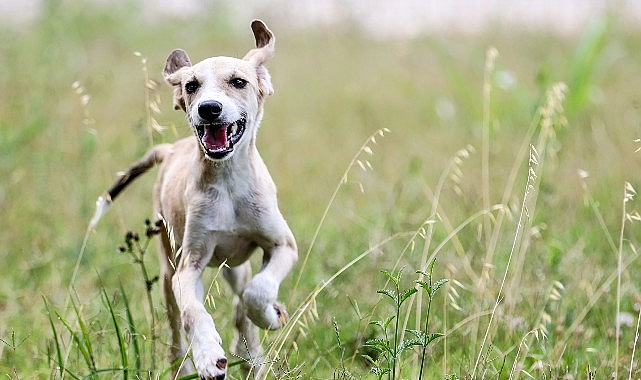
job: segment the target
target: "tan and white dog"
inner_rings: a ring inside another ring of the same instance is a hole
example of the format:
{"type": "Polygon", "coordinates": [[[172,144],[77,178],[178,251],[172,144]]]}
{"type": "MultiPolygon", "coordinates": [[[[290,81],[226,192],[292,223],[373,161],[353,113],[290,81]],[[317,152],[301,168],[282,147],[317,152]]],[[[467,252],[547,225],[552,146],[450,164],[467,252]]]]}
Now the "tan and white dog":
{"type": "MultiPolygon", "coordinates": [[[[212,57],[193,65],[184,50],[175,50],[168,56],[163,77],[173,87],[174,107],[185,111],[194,136],[173,143],[155,146],[140,160],[132,165],[98,201],[93,227],[105,209],[130,182],[156,164],[161,164],[154,190],[154,211],[164,221],[161,231],[161,263],[163,290],[172,336],[170,358],[172,362],[186,357],[191,346],[194,367],[201,379],[225,379],[227,358],[213,320],[204,307],[204,291],[201,276],[206,266],[223,267],[223,275],[239,298],[235,319],[237,333],[234,354],[246,359],[249,365],[258,365],[262,352],[257,327],[276,330],[287,322],[288,316],[283,305],[277,302],[279,285],[297,260],[296,242],[278,207],[275,185],[256,147],[256,136],[263,113],[265,98],[274,92],[265,63],[274,53],[274,36],[262,21],[254,20],[251,25],[257,46],[240,59],[225,57],[212,57]],[[248,258],[258,247],[264,252],[262,268],[253,278],[248,258]],[[183,328],[187,334],[189,347],[185,344],[182,335],[183,328]]],[[[186,360],[175,373],[185,374],[193,372],[190,360],[186,360]]]]}

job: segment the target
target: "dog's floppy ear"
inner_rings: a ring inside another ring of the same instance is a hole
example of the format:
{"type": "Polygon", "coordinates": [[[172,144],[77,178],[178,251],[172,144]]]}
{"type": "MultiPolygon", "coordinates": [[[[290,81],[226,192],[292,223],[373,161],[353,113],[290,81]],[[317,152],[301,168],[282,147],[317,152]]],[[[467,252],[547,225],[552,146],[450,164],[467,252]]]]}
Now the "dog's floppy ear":
{"type": "Polygon", "coordinates": [[[181,85],[181,75],[177,72],[184,67],[191,67],[191,62],[186,52],[181,49],[175,49],[170,54],[167,59],[165,67],[163,71],[163,77],[167,83],[173,86],[174,92],[174,107],[176,110],[180,109],[185,110],[186,108],[181,85]]]}
{"type": "Polygon", "coordinates": [[[243,59],[255,64],[257,73],[259,89],[262,96],[273,94],[273,87],[271,83],[271,78],[267,70],[263,64],[274,55],[275,47],[275,39],[273,34],[261,20],[255,20],[250,24],[255,38],[256,47],[248,52],[243,59]]]}

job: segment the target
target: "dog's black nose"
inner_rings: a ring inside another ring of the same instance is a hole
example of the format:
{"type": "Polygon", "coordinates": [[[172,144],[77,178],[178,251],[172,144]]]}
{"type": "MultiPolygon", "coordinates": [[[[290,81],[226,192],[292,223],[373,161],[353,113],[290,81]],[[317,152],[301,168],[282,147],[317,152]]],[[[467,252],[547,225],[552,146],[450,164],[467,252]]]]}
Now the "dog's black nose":
{"type": "Polygon", "coordinates": [[[217,120],[220,116],[222,112],[222,108],[223,108],[221,103],[217,101],[206,101],[199,104],[198,109],[198,113],[201,118],[207,121],[213,122],[217,120]]]}

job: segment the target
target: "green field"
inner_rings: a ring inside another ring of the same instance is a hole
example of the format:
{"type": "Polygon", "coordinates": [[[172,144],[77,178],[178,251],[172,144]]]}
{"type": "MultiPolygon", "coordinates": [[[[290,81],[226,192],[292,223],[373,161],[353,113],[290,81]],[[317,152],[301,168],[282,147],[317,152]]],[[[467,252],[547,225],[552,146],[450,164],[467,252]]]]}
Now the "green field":
{"type": "MultiPolygon", "coordinates": [[[[638,329],[641,294],[638,199],[641,120],[641,43],[637,31],[621,27],[615,18],[603,18],[575,36],[516,31],[497,26],[477,35],[440,33],[407,39],[370,38],[356,27],[293,29],[284,21],[265,20],[277,36],[276,57],[268,64],[276,93],[268,100],[259,138],[259,149],[278,187],[280,206],[297,239],[301,259],[280,289],[293,321],[283,330],[264,334],[275,379],[511,379],[640,379],[638,329]],[[433,280],[449,279],[432,297],[416,283],[434,257],[433,280]],[[401,341],[416,337],[408,330],[426,330],[445,334],[426,344],[400,349],[401,341]],[[399,290],[417,288],[397,309],[389,296],[400,270],[399,290]]],[[[154,283],[149,302],[141,267],[118,249],[129,229],[144,236],[145,218],[153,219],[151,193],[155,171],[135,183],[114,204],[95,230],[86,232],[97,196],[152,144],[190,135],[182,114],[171,108],[171,92],[160,76],[167,54],[176,46],[187,50],[195,62],[211,55],[241,56],[253,45],[250,29],[233,31],[224,11],[187,18],[151,18],[134,6],[100,7],[67,2],[47,2],[42,18],[26,28],[0,28],[0,260],[0,376],[11,379],[54,378],[168,378],[166,354],[169,337],[159,287],[154,283]]],[[[232,339],[231,290],[210,271],[206,272],[207,305],[227,346],[232,339]]],[[[150,279],[159,273],[154,240],[144,256],[150,279]]],[[[232,366],[228,378],[242,379],[240,370],[232,366]]]]}

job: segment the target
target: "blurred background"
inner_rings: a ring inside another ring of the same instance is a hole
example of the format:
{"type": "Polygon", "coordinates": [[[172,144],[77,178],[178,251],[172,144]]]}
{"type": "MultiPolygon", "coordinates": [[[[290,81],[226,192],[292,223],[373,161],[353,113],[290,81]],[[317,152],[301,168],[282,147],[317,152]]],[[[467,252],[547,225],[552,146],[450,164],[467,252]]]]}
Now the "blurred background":
{"type": "MultiPolygon", "coordinates": [[[[475,0],[433,1],[402,0],[392,3],[380,0],[358,0],[350,1],[330,0],[321,2],[276,0],[238,1],[233,2],[192,0],[124,1],[108,2],[97,0],[89,2],[97,6],[107,7],[119,4],[136,4],[148,17],[194,17],[213,7],[234,15],[230,23],[239,28],[245,26],[239,21],[259,14],[275,22],[284,22],[287,27],[300,29],[339,25],[345,22],[352,23],[380,37],[409,37],[432,32],[456,32],[477,33],[497,24],[515,28],[535,31],[545,29],[564,34],[578,32],[596,18],[609,13],[616,13],[618,22],[629,25],[637,24],[641,16],[641,5],[634,1],[574,0],[555,1],[543,0],[535,2],[518,0],[475,0]]],[[[47,1],[39,0],[27,0],[21,1],[1,0],[0,5],[3,21],[14,25],[34,23],[42,13],[47,1]]]]}
{"type": "MultiPolygon", "coordinates": [[[[421,253],[407,252],[407,240],[392,242],[351,267],[317,297],[318,314],[303,327],[286,363],[313,378],[331,378],[344,363],[352,374],[367,374],[370,368],[359,359],[365,338],[374,336],[366,321],[380,316],[378,289],[385,285],[379,270],[408,267],[407,281],[441,242],[436,272],[462,285],[442,296],[435,328],[445,331],[456,325],[448,344],[434,349],[435,374],[470,375],[480,348],[485,313],[494,302],[515,234],[530,163],[519,154],[538,138],[538,113],[551,86],[562,81],[568,88],[538,176],[540,182],[518,270],[514,273],[493,346],[496,361],[486,363],[486,374],[501,377],[501,360],[530,372],[541,361],[556,375],[575,375],[597,367],[604,377],[621,363],[630,365],[633,329],[617,357],[613,341],[619,315],[636,315],[641,297],[634,201],[623,203],[625,183],[637,188],[641,126],[641,2],[584,0],[324,1],[146,1],[0,0],[0,258],[5,263],[0,271],[0,366],[12,378],[52,375],[52,334],[42,298],[67,314],[70,294],[78,300],[102,340],[107,325],[99,289],[115,295],[123,282],[131,300],[145,298],[137,266],[117,250],[127,229],[143,229],[145,218],[154,218],[150,196],[155,174],[150,174],[128,189],[83,243],[96,198],[111,184],[117,174],[155,144],[191,135],[180,112],[172,110],[171,92],[160,76],[167,54],[177,46],[186,50],[194,62],[213,55],[241,56],[254,45],[249,25],[253,18],[262,18],[276,35],[276,56],[268,64],[276,92],[267,102],[258,147],[278,186],[281,208],[297,238],[302,256],[310,260],[297,268],[282,286],[282,297],[294,311],[307,294],[358,255],[392,235],[420,230],[426,220],[434,220],[433,238],[419,243],[421,253]],[[523,336],[540,324],[546,328],[549,338],[520,359],[513,356],[523,336]],[[618,247],[627,259],[621,291],[613,294],[612,272],[616,271],[618,247]],[[551,303],[548,290],[553,283],[563,283],[567,294],[551,303]],[[494,251],[488,253],[489,234],[499,231],[494,251]],[[374,134],[370,155],[359,148],[374,134]],[[496,225],[499,210],[505,210],[506,224],[496,225]],[[491,216],[471,217],[491,208],[491,216]],[[375,133],[382,128],[390,129],[382,138],[375,133]],[[342,343],[328,330],[338,329],[342,343]]],[[[228,297],[221,297],[211,309],[226,342],[232,339],[228,297]]],[[[147,260],[151,273],[158,273],[153,253],[147,260]]],[[[107,348],[100,363],[111,363],[107,348]]],[[[223,285],[214,296],[230,294],[223,285]]],[[[142,303],[137,315],[147,320],[142,303]]]]}

